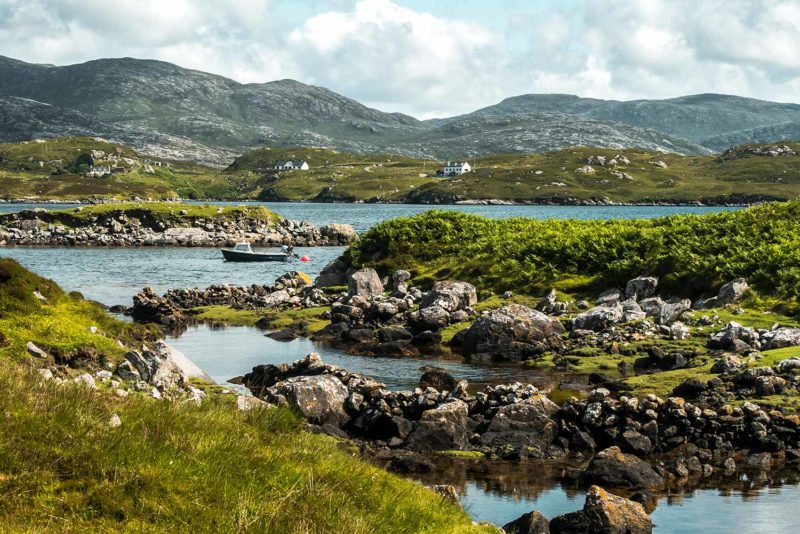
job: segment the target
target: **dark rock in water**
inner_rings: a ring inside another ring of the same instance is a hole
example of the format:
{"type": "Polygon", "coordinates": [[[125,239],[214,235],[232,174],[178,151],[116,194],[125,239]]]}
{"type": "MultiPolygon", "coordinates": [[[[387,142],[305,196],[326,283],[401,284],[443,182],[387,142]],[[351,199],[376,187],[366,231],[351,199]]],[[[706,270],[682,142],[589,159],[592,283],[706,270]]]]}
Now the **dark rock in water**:
{"type": "Polygon", "coordinates": [[[549,522],[539,511],[532,511],[523,515],[517,519],[508,523],[501,528],[508,534],[550,534],[549,522]]]}
{"type": "Polygon", "coordinates": [[[415,451],[458,450],[465,448],[468,444],[467,425],[468,408],[465,402],[458,400],[454,400],[424,412],[405,442],[405,447],[415,451]]]}
{"type": "Polygon", "coordinates": [[[648,514],[652,513],[655,509],[658,501],[657,496],[647,491],[641,491],[632,495],[630,499],[632,501],[641,504],[644,509],[648,514]]]}
{"type": "Polygon", "coordinates": [[[122,305],[114,305],[109,308],[109,312],[116,314],[121,314],[125,313],[128,309],[126,306],[122,305]]]}
{"type": "Polygon", "coordinates": [[[463,341],[469,328],[465,328],[460,330],[454,334],[449,343],[449,346],[452,347],[459,348],[463,346],[463,341]]]}
{"type": "Polygon", "coordinates": [[[334,322],[324,327],[321,331],[317,332],[314,336],[316,338],[322,338],[341,339],[345,332],[349,331],[350,328],[348,323],[344,322],[334,322]]]}
{"type": "Polygon", "coordinates": [[[432,347],[436,346],[440,344],[442,339],[441,333],[437,332],[433,332],[428,330],[415,335],[411,341],[412,344],[419,347],[432,347]]]}
{"type": "Polygon", "coordinates": [[[585,503],[582,510],[553,518],[550,523],[550,532],[554,534],[596,534],[650,534],[653,529],[652,521],[645,511],[641,504],[612,494],[597,486],[591,486],[587,492],[585,503]]]}
{"type": "Polygon", "coordinates": [[[400,340],[398,341],[394,341],[382,343],[378,343],[365,348],[366,350],[376,355],[387,356],[404,356],[415,357],[420,355],[419,350],[408,341],[400,340]]]}
{"type": "Polygon", "coordinates": [[[267,333],[266,336],[279,341],[291,341],[297,338],[297,335],[293,331],[288,329],[267,333]]]}
{"type": "Polygon", "coordinates": [[[419,384],[420,388],[424,389],[428,387],[431,387],[440,391],[444,390],[452,392],[455,388],[457,381],[452,375],[443,369],[435,368],[427,368],[420,379],[419,384]]]}
{"type": "Polygon", "coordinates": [[[673,389],[672,395],[676,397],[682,397],[688,399],[693,399],[697,397],[706,390],[706,385],[702,381],[694,377],[688,379],[681,383],[673,389]]]}
{"type": "Polygon", "coordinates": [[[664,480],[647,462],[629,454],[624,454],[618,447],[614,446],[599,452],[593,459],[580,479],[585,483],[601,484],[611,487],[623,487],[639,489],[659,490],[663,488],[665,484],[664,480]]]}
{"type": "Polygon", "coordinates": [[[387,326],[379,329],[377,333],[378,335],[378,339],[382,342],[401,341],[407,341],[412,339],[413,335],[406,329],[400,326],[387,326]]]}
{"type": "Polygon", "coordinates": [[[541,353],[558,345],[560,341],[559,337],[565,330],[559,321],[531,308],[516,304],[510,304],[502,307],[478,318],[468,329],[462,341],[462,351],[465,356],[472,357],[483,355],[500,360],[521,360],[541,353]]]}

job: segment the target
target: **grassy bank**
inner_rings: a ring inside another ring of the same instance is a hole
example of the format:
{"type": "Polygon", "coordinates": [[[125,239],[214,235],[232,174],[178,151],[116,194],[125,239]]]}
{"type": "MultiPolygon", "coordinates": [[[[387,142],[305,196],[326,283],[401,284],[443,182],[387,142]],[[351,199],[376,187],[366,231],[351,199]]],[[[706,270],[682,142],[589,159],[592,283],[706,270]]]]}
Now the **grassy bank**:
{"type": "Polygon", "coordinates": [[[453,212],[431,212],[413,217],[384,221],[362,236],[349,252],[355,264],[375,266],[389,270],[402,268],[410,270],[419,282],[448,278],[470,281],[480,289],[498,292],[509,289],[518,293],[541,294],[551,286],[569,292],[591,292],[624,285],[626,280],[639,275],[658,275],[663,293],[693,296],[714,293],[720,284],[737,277],[745,277],[760,295],[784,300],[785,307],[795,310],[800,292],[800,226],[800,200],[786,203],[771,203],[735,212],[675,216],[646,220],[617,220],[597,221],[512,219],[496,220],[453,212]]]}
{"type": "Polygon", "coordinates": [[[32,274],[11,260],[0,258],[0,413],[4,414],[0,445],[0,530],[12,532],[47,531],[74,532],[356,532],[482,532],[465,515],[424,487],[362,462],[353,452],[328,437],[306,433],[294,413],[278,408],[238,412],[233,395],[213,394],[199,406],[180,400],[156,401],[141,393],[118,398],[102,385],[97,389],[41,378],[36,368],[48,367],[64,378],[121,358],[125,349],[116,340],[133,347],[149,331],[112,319],[96,304],[63,292],[55,283],[32,274]],[[24,346],[31,340],[51,355],[43,358],[31,357],[24,346]],[[120,417],[121,427],[109,425],[112,414],[120,417]]]}

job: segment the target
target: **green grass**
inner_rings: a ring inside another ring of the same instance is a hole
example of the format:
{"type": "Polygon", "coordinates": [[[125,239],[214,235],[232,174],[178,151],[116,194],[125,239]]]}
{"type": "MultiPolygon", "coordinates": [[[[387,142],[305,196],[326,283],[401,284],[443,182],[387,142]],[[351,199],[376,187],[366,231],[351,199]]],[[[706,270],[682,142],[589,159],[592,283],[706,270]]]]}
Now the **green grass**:
{"type": "Polygon", "coordinates": [[[290,329],[301,335],[310,335],[321,330],[330,324],[329,320],[321,319],[319,316],[323,313],[330,310],[330,306],[319,306],[317,307],[281,310],[277,311],[273,310],[267,311],[264,315],[265,322],[267,327],[272,330],[277,330],[290,329]]]}
{"type": "Polygon", "coordinates": [[[394,476],[361,460],[357,452],[328,437],[305,432],[299,416],[283,408],[260,409],[247,413],[238,412],[232,395],[214,394],[215,388],[204,385],[210,396],[199,406],[180,399],[157,401],[137,392],[121,399],[103,387],[93,390],[74,384],[41,379],[36,367],[55,367],[62,376],[94,368],[94,364],[118,361],[125,349],[117,345],[116,338],[133,347],[149,330],[112,319],[98,305],[64,293],[55,283],[32,274],[10,259],[0,259],[0,411],[3,423],[0,435],[0,524],[4,532],[282,532],[293,533],[332,532],[372,533],[387,532],[485,532],[485,528],[473,526],[467,515],[417,483],[394,476]],[[23,344],[30,340],[54,354],[95,351],[99,356],[78,369],[66,369],[57,358],[40,360],[27,355],[23,344]],[[108,423],[112,415],[119,415],[122,425],[113,429],[108,423]],[[89,333],[88,326],[98,326],[98,333],[89,333]],[[47,299],[36,298],[34,290],[47,299]]]}
{"type": "Polygon", "coordinates": [[[215,396],[198,407],[178,401],[157,401],[138,395],[124,399],[76,386],[40,381],[36,375],[8,362],[0,362],[0,410],[4,415],[0,446],[0,521],[5,531],[122,532],[340,532],[363,533],[394,532],[485,532],[472,524],[465,514],[416,483],[395,476],[363,462],[329,438],[303,432],[297,417],[283,409],[258,410],[247,414],[238,413],[229,396],[215,396]],[[113,413],[122,419],[121,427],[112,428],[107,424],[113,413]]]}
{"type": "Polygon", "coordinates": [[[229,306],[219,305],[211,305],[194,308],[189,311],[195,319],[206,322],[221,323],[228,325],[239,326],[249,326],[254,325],[263,316],[255,310],[234,309],[229,306]]]}
{"type": "Polygon", "coordinates": [[[455,212],[434,211],[415,216],[385,221],[369,229],[348,252],[354,264],[374,266],[384,270],[407,269],[423,284],[432,277],[458,279],[472,282],[482,291],[501,292],[508,289],[523,295],[543,295],[551,286],[570,293],[584,292],[595,293],[610,287],[623,287],[627,279],[643,274],[659,276],[661,293],[697,297],[703,294],[714,294],[721,284],[737,277],[745,277],[758,293],[780,299],[788,315],[796,314],[800,283],[800,200],[786,203],[770,203],[739,211],[694,215],[679,215],[654,219],[589,221],[569,220],[542,220],[519,218],[497,220],[455,212]]]}

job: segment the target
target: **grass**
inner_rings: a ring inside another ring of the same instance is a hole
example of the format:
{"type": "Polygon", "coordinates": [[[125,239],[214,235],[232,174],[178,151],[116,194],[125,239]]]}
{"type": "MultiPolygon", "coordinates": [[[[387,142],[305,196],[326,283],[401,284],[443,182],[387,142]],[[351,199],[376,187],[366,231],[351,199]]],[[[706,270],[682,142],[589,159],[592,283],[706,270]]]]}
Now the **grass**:
{"type": "Polygon", "coordinates": [[[307,336],[319,331],[329,325],[331,321],[318,317],[323,313],[330,310],[330,306],[319,306],[316,307],[281,310],[272,310],[267,312],[264,316],[264,320],[263,324],[270,329],[275,330],[289,329],[301,335],[307,336]]]}
{"type": "Polygon", "coordinates": [[[297,417],[283,409],[258,410],[245,414],[239,413],[228,396],[214,396],[199,407],[177,401],[155,401],[139,395],[123,399],[75,385],[42,381],[34,374],[7,362],[0,362],[0,409],[4,415],[0,446],[0,522],[6,531],[121,532],[340,532],[363,533],[392,532],[480,532],[488,530],[472,525],[467,516],[423,487],[365,463],[327,437],[303,432],[297,417]],[[123,425],[113,429],[107,424],[112,414],[120,416],[123,425]]]}
{"type": "MultiPolygon", "coordinates": [[[[54,353],[99,352],[98,361],[117,362],[125,349],[115,342],[118,338],[130,346],[144,338],[135,336],[138,327],[111,318],[96,304],[65,293],[53,282],[34,275],[10,259],[0,259],[0,412],[3,424],[0,440],[0,530],[11,532],[246,532],[314,533],[319,532],[473,533],[491,531],[472,524],[467,515],[418,483],[398,477],[360,460],[357,452],[326,436],[304,432],[300,417],[284,408],[257,409],[247,413],[238,412],[232,395],[212,394],[199,406],[180,399],[157,401],[137,392],[121,399],[103,387],[96,389],[41,378],[35,367],[57,368],[59,375],[71,374],[60,362],[33,358],[25,353],[24,343],[31,340],[54,353]],[[108,425],[113,414],[122,419],[119,428],[108,425]],[[89,333],[88,326],[98,326],[98,333],[89,333]]],[[[92,369],[95,362],[80,361],[92,369]]]]}
{"type": "MultiPolygon", "coordinates": [[[[435,177],[443,162],[392,155],[356,155],[318,148],[256,149],[240,156],[224,171],[187,162],[170,161],[171,167],[154,167],[153,172],[145,172],[143,156],[128,148],[90,138],[74,137],[35,142],[0,144],[0,198],[85,199],[92,197],[212,198],[231,199],[350,201],[362,200],[388,202],[470,199],[495,199],[557,203],[571,199],[642,203],[655,202],[740,202],[770,199],[787,200],[800,196],[800,157],[761,157],[746,155],[731,158],[684,156],[643,151],[577,147],[539,154],[497,154],[471,159],[475,172],[452,178],[435,177]],[[78,156],[96,150],[129,158],[137,162],[129,172],[102,178],[89,178],[68,171],[78,156]],[[604,156],[609,160],[618,154],[624,154],[632,163],[615,167],[596,166],[593,175],[574,172],[591,156],[604,156]],[[310,171],[272,172],[270,164],[281,159],[304,159],[310,163],[310,171]],[[666,161],[667,169],[653,166],[650,161],[666,161]],[[623,171],[631,178],[621,178],[612,173],[623,171]]],[[[800,143],[786,142],[798,151],[800,143]]]]}
{"type": "Polygon", "coordinates": [[[434,211],[415,216],[385,221],[371,228],[347,253],[356,266],[368,265],[387,271],[407,269],[421,285],[436,279],[449,278],[472,282],[480,291],[500,293],[508,289],[522,295],[541,295],[553,287],[571,294],[585,292],[594,294],[611,287],[623,287],[627,280],[639,275],[659,276],[661,293],[693,297],[714,294],[723,283],[738,277],[745,277],[758,294],[780,299],[785,314],[797,314],[800,283],[800,238],[800,200],[784,203],[770,203],[739,211],[696,215],[679,215],[654,219],[589,221],[516,218],[497,220],[455,212],[434,211]]]}
{"type": "Polygon", "coordinates": [[[250,326],[255,325],[262,315],[255,310],[235,309],[229,306],[219,305],[211,305],[194,308],[189,311],[195,319],[206,322],[221,323],[234,326],[250,326]]]}

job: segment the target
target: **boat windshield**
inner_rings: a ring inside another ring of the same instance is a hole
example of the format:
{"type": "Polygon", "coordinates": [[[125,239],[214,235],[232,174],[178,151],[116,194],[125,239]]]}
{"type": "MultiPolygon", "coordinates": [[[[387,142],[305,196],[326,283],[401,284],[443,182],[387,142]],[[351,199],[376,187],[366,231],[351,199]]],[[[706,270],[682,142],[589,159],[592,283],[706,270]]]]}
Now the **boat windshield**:
{"type": "Polygon", "coordinates": [[[237,243],[234,248],[234,250],[242,252],[252,252],[250,244],[246,242],[242,243],[237,243]]]}

